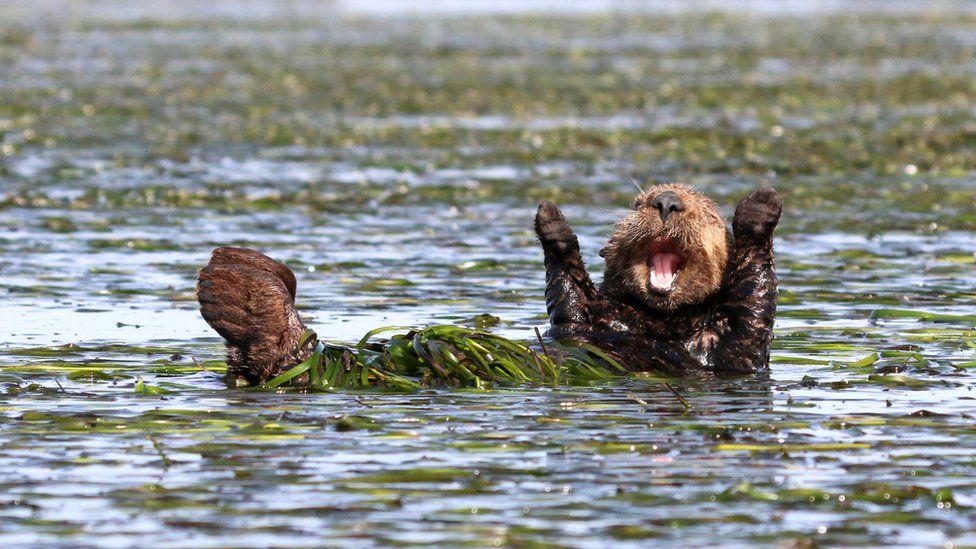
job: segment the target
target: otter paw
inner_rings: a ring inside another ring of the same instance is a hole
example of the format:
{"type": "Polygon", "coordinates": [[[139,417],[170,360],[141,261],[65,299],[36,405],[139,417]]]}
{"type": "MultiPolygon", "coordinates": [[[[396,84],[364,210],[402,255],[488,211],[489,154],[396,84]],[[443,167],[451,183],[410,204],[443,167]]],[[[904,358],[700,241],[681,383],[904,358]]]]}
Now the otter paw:
{"type": "Polygon", "coordinates": [[[578,242],[572,230],[559,208],[551,202],[543,201],[539,205],[535,221],[535,229],[545,251],[563,253],[578,250],[578,242]]]}
{"type": "Polygon", "coordinates": [[[735,238],[761,238],[770,237],[780,218],[783,204],[782,199],[778,192],[770,188],[756,190],[740,202],[736,209],[733,221],[733,230],[735,238]]]}

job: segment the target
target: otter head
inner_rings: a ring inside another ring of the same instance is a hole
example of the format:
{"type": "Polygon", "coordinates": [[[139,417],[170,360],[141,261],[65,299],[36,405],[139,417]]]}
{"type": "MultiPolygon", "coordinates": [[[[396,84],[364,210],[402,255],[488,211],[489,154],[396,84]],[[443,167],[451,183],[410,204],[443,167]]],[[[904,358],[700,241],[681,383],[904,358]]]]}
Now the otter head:
{"type": "Polygon", "coordinates": [[[606,293],[618,299],[643,304],[652,310],[672,311],[686,305],[700,303],[715,293],[721,285],[728,258],[728,232],[725,221],[713,201],[687,186],[674,184],[656,186],[642,193],[635,199],[631,211],[618,222],[608,244],[599,254],[607,260],[603,288],[606,293]]]}

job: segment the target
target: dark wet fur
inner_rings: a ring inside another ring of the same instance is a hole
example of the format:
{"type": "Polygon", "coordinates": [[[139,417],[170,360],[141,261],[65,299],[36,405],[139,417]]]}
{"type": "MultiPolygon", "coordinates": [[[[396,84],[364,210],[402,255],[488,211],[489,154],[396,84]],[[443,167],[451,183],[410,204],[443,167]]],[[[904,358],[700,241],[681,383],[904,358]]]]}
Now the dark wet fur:
{"type": "MultiPolygon", "coordinates": [[[[549,336],[556,339],[575,338],[589,341],[619,357],[625,365],[636,371],[658,371],[686,375],[713,372],[754,372],[767,367],[776,296],[776,278],[773,270],[772,231],[778,220],[781,204],[774,190],[758,191],[739,204],[733,224],[734,236],[729,236],[728,264],[719,292],[702,302],[669,311],[651,310],[612,284],[599,289],[592,283],[581,258],[577,239],[556,205],[543,201],[536,216],[536,230],[544,248],[547,278],[546,299],[551,325],[549,336]]],[[[224,247],[215,250],[208,264],[198,274],[197,295],[203,317],[226,341],[229,379],[243,378],[252,384],[264,382],[310,356],[318,339],[314,335],[299,349],[295,349],[307,329],[295,309],[296,278],[286,266],[252,249],[224,247]]]]}
{"type": "Polygon", "coordinates": [[[578,241],[559,209],[550,202],[540,203],[534,226],[544,249],[546,269],[546,299],[551,327],[548,335],[554,339],[581,339],[594,344],[618,357],[624,365],[635,371],[657,371],[680,375],[753,373],[767,370],[776,306],[777,288],[773,252],[773,231],[780,217],[783,202],[773,189],[762,189],[751,194],[738,205],[727,240],[728,257],[720,287],[699,302],[683,304],[671,310],[663,310],[638,299],[617,276],[605,277],[604,285],[598,289],[591,281],[580,254],[578,241]]]}

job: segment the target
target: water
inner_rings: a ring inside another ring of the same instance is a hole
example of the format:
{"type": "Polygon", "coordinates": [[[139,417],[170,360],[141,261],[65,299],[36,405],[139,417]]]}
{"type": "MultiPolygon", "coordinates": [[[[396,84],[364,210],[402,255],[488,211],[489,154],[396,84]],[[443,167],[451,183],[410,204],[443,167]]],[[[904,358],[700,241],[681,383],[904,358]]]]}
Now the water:
{"type": "Polygon", "coordinates": [[[82,14],[51,1],[44,19],[17,2],[0,9],[0,274],[0,540],[7,545],[470,545],[823,544],[976,545],[976,432],[973,427],[976,356],[976,196],[972,114],[976,19],[896,4],[888,11],[790,13],[634,15],[587,13],[544,20],[531,14],[365,15],[259,5],[260,17],[239,17],[215,2],[214,17],[200,18],[191,1],[170,9],[125,12],[97,2],[82,14]],[[646,182],[678,179],[698,185],[730,215],[737,200],[761,182],[781,189],[787,204],[776,244],[782,295],[770,380],[672,381],[690,411],[656,379],[642,376],[586,387],[299,394],[225,389],[219,379],[222,345],[195,311],[194,274],[217,245],[255,246],[288,263],[298,274],[301,312],[323,337],[349,342],[377,326],[468,322],[482,312],[501,317],[497,333],[524,340],[545,324],[541,254],[530,228],[536,202],[546,197],[563,205],[595,272],[602,268],[597,252],[633,193],[630,174],[646,182]],[[168,391],[162,397],[136,394],[137,379],[168,391]]]}

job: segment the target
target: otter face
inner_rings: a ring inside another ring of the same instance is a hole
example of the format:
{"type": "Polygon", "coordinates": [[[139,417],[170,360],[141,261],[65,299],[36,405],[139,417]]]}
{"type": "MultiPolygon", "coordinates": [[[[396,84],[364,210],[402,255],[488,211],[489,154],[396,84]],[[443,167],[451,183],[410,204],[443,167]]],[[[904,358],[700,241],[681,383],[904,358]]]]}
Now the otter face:
{"type": "Polygon", "coordinates": [[[721,285],[728,258],[728,232],[725,221],[713,201],[687,186],[675,184],[654,186],[636,197],[631,211],[618,222],[608,244],[600,253],[606,260],[603,291],[619,299],[636,300],[653,310],[672,311],[685,305],[700,303],[715,293],[721,285]]]}

